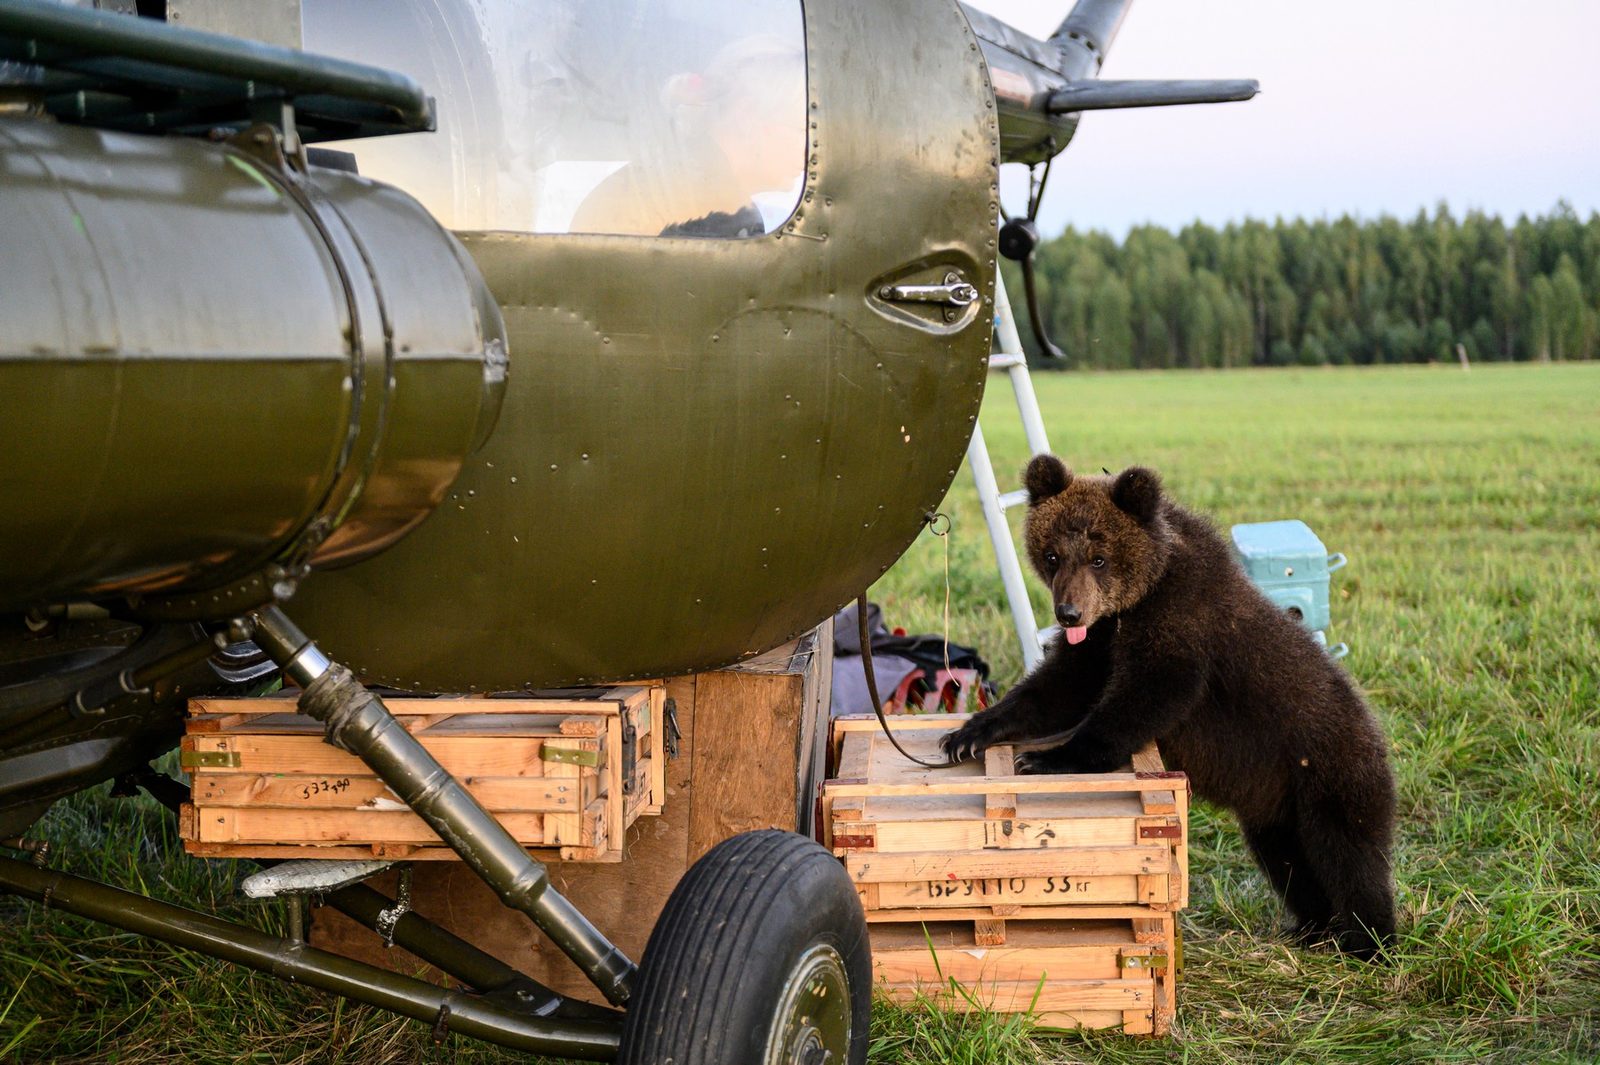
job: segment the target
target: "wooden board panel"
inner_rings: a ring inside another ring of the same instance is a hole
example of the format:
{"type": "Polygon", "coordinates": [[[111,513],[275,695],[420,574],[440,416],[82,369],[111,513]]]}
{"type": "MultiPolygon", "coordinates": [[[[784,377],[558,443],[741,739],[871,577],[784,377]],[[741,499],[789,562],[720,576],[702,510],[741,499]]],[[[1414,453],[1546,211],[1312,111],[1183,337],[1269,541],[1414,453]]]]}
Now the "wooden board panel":
{"type": "Polygon", "coordinates": [[[797,789],[795,770],[799,756],[800,717],[804,705],[802,676],[793,673],[773,674],[725,670],[698,675],[695,706],[696,726],[702,740],[697,757],[697,775],[691,810],[689,863],[693,862],[717,842],[743,831],[796,823],[797,789]]]}

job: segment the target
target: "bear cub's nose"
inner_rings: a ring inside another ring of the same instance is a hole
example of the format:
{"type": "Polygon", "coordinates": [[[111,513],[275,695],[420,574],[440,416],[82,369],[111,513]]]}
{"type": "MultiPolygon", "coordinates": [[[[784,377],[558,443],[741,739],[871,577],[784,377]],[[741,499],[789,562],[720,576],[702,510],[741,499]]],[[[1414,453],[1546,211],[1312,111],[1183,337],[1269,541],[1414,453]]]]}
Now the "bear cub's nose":
{"type": "Polygon", "coordinates": [[[1055,610],[1056,618],[1060,624],[1068,626],[1076,626],[1081,619],[1081,611],[1072,604],[1057,604],[1055,610]]]}

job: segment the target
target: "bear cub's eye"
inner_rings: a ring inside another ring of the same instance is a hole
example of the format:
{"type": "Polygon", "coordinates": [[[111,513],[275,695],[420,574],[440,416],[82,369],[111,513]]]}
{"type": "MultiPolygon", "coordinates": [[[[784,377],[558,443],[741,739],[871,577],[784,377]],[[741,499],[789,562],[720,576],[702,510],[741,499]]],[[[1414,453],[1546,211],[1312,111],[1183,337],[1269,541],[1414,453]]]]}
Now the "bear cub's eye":
{"type": "Polygon", "coordinates": [[[1044,555],[1044,560],[1047,566],[1053,570],[1059,566],[1060,562],[1059,556],[1053,552],[1046,552],[1044,555]]]}
{"type": "Polygon", "coordinates": [[[1094,556],[1091,561],[1091,565],[1095,568],[1103,568],[1106,561],[1104,557],[1100,556],[1094,556]]]}

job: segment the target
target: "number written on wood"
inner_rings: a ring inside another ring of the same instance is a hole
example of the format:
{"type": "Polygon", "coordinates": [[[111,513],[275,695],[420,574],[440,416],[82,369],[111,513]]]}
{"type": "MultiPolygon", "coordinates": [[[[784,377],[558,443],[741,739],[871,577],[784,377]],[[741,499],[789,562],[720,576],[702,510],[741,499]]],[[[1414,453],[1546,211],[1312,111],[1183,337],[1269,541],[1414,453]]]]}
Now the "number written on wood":
{"type": "Polygon", "coordinates": [[[1035,893],[1064,895],[1090,891],[1089,881],[1063,876],[1041,878],[954,879],[942,881],[926,881],[928,898],[973,897],[991,898],[1035,893]]]}
{"type": "Polygon", "coordinates": [[[303,785],[300,789],[302,798],[307,800],[326,793],[338,793],[347,789],[351,783],[350,778],[338,778],[336,779],[319,779],[303,785]]]}

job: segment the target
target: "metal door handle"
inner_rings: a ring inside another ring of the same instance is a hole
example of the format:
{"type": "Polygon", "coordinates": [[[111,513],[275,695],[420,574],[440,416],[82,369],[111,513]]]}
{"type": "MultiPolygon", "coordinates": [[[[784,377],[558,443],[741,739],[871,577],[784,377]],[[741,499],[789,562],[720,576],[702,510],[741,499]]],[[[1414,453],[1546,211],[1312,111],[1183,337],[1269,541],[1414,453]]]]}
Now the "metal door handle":
{"type": "Polygon", "coordinates": [[[954,307],[964,307],[979,299],[978,288],[965,280],[959,272],[951,271],[945,275],[944,282],[938,285],[922,285],[902,284],[882,286],[878,293],[879,297],[887,301],[943,304],[954,307]]]}

